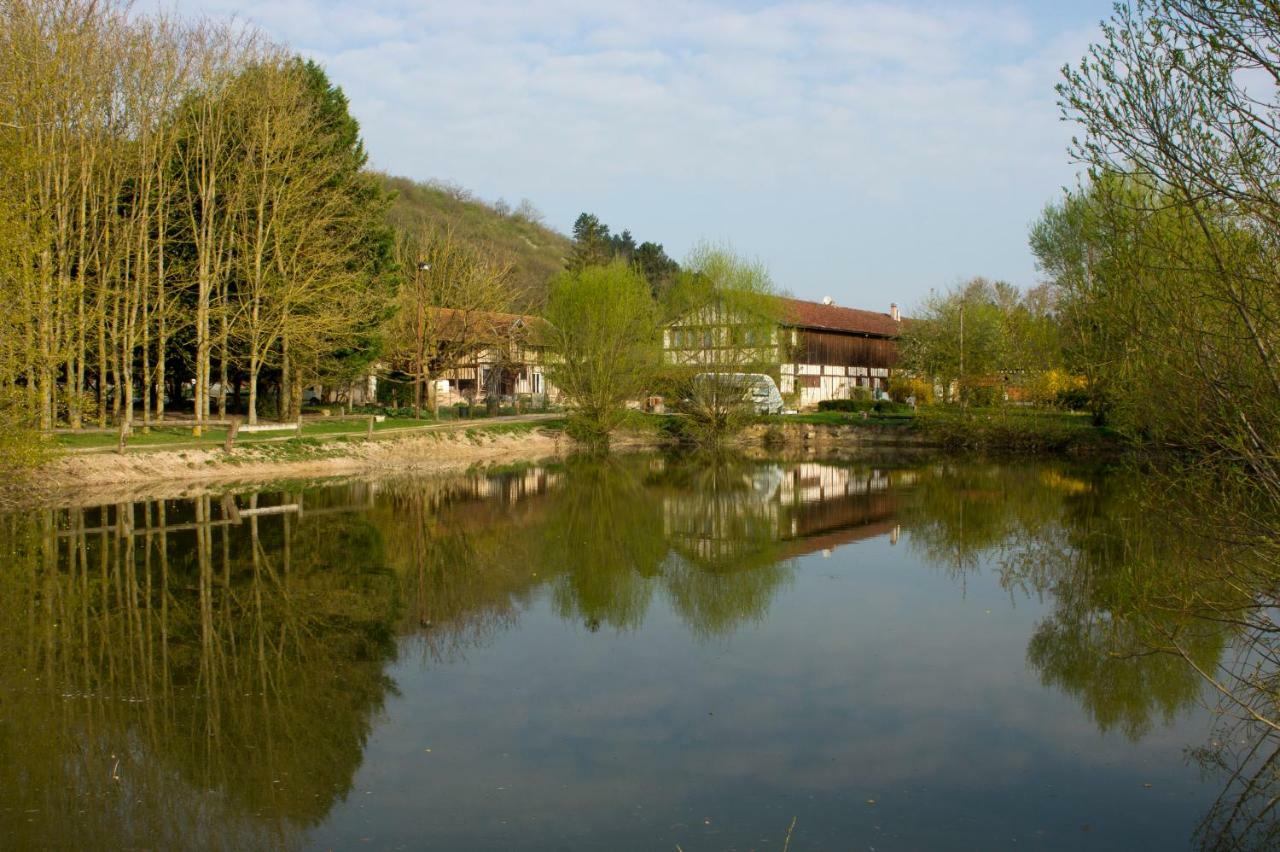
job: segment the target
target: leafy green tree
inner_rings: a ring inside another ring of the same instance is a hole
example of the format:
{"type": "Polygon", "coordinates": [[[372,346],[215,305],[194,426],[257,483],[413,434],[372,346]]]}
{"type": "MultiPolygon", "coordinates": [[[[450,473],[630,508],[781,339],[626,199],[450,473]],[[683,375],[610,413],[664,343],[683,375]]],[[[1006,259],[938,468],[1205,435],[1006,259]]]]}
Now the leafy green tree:
{"type": "Polygon", "coordinates": [[[752,396],[753,381],[744,376],[765,375],[778,380],[784,344],[780,334],[781,307],[772,278],[762,263],[742,258],[724,247],[701,245],[693,251],[663,300],[663,312],[667,319],[664,373],[664,391],[687,417],[685,433],[703,446],[718,446],[754,420],[759,412],[752,396]]]}
{"type": "MultiPolygon", "coordinates": [[[[1112,261],[1128,275],[1111,283],[1111,289],[1132,291],[1134,313],[1109,316],[1106,321],[1127,326],[1135,356],[1125,360],[1152,373],[1142,395],[1125,406],[1150,439],[1179,446],[1238,467],[1270,505],[1280,505],[1280,244],[1279,142],[1274,129],[1280,101],[1280,18],[1274,4],[1227,0],[1138,0],[1119,5],[1080,64],[1066,68],[1058,90],[1065,117],[1082,128],[1072,154],[1089,164],[1095,176],[1115,171],[1138,189],[1121,213],[1130,220],[1102,243],[1112,261]]],[[[1108,217],[1118,215],[1116,204],[1101,208],[1108,217]]]]}
{"type": "Polygon", "coordinates": [[[645,281],[634,268],[619,260],[604,266],[590,266],[563,274],[552,284],[546,317],[553,327],[548,336],[553,359],[548,369],[551,382],[562,391],[572,410],[569,429],[574,436],[595,448],[607,448],[610,433],[622,423],[629,403],[642,397],[655,377],[659,362],[658,313],[645,281]]]}
{"type": "Polygon", "coordinates": [[[915,313],[914,321],[903,331],[901,345],[903,368],[933,381],[942,387],[944,400],[964,404],[994,401],[1004,388],[1004,374],[1009,370],[1011,349],[1010,316],[1018,298],[1016,290],[1005,282],[992,282],[983,278],[976,278],[944,294],[931,294],[915,313]]]}
{"type": "Polygon", "coordinates": [[[664,293],[680,269],[680,265],[667,255],[661,244],[649,241],[637,244],[629,229],[613,235],[608,225],[601,222],[595,215],[583,212],[576,220],[573,229],[573,246],[568,262],[569,270],[579,270],[587,266],[603,264],[613,260],[620,260],[636,267],[648,282],[655,298],[664,293]]]}

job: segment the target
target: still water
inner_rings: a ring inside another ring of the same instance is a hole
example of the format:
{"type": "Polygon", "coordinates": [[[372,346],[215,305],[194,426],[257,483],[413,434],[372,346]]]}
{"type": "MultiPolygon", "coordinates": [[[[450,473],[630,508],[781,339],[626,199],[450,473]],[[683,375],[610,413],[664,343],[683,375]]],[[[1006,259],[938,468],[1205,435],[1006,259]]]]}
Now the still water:
{"type": "Polygon", "coordinates": [[[1178,606],[1215,551],[1152,505],[1141,477],[1087,466],[939,461],[720,461],[645,456],[428,479],[285,486],[187,499],[44,508],[0,518],[0,846],[7,849],[194,848],[665,850],[783,849],[800,850],[1265,848],[1276,839],[1276,734],[1246,720],[1198,673],[1256,664],[1240,625],[1197,618],[1178,606]]]}

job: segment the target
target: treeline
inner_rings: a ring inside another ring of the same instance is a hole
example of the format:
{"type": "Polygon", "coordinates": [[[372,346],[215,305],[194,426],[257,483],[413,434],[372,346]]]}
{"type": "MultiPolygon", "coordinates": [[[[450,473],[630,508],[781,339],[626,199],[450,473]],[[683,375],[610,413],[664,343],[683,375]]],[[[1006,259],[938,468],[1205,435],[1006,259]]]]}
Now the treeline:
{"type": "Polygon", "coordinates": [[[1060,330],[1054,311],[1052,291],[1045,286],[1023,292],[1010,283],[977,277],[941,294],[933,293],[918,307],[904,328],[900,343],[900,370],[891,383],[891,392],[901,400],[912,396],[918,403],[936,402],[992,406],[1015,396],[1027,402],[1050,405],[1062,403],[1075,384],[1063,367],[1060,330]]]}
{"type": "Polygon", "coordinates": [[[569,270],[575,272],[591,266],[602,266],[618,260],[632,267],[648,282],[653,296],[659,297],[671,286],[681,269],[680,265],[667,255],[662,244],[650,241],[637,242],[628,228],[616,234],[594,214],[583,212],[575,221],[573,228],[573,244],[567,263],[569,270]]]}
{"type": "Polygon", "coordinates": [[[384,217],[390,197],[364,168],[366,156],[344,97],[320,69],[244,28],[130,13],[122,6],[90,0],[7,0],[0,29],[0,77],[7,89],[0,106],[0,216],[0,392],[46,430],[58,423],[133,423],[135,405],[145,420],[161,419],[191,385],[196,421],[227,415],[228,396],[246,388],[249,421],[255,420],[265,383],[277,389],[277,413],[297,414],[304,384],[353,376],[365,366],[394,295],[393,237],[384,217]]]}
{"type": "Polygon", "coordinates": [[[1071,154],[1090,168],[1080,186],[1049,205],[1031,230],[1031,243],[1047,285],[1023,295],[1003,285],[975,282],[928,301],[904,334],[904,366],[967,401],[988,401],[1006,386],[1039,380],[1046,401],[1069,392],[1072,401],[1136,442],[1239,465],[1280,505],[1280,186],[1280,139],[1274,131],[1280,93],[1280,17],[1266,5],[1206,0],[1146,0],[1120,5],[1079,66],[1066,68],[1059,93],[1064,116],[1082,130],[1071,154]]]}

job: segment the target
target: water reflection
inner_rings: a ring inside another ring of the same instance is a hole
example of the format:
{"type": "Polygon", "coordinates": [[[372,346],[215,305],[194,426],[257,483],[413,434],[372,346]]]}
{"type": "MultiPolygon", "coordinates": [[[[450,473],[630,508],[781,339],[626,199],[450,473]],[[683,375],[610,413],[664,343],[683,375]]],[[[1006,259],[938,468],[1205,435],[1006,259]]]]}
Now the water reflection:
{"type": "Polygon", "coordinates": [[[1204,848],[1264,848],[1276,839],[1278,776],[1276,662],[1274,586],[1248,557],[1186,524],[1187,511],[1155,511],[1141,478],[1074,467],[983,464],[767,463],[654,456],[484,472],[447,480],[398,480],[104,506],[51,508],[0,520],[0,835],[19,847],[294,847],[350,796],[372,731],[397,687],[386,672],[400,653],[421,654],[425,666],[455,664],[520,625],[522,614],[541,601],[584,633],[638,631],[660,603],[695,642],[726,641],[764,619],[796,578],[801,559],[874,538],[903,547],[953,580],[959,597],[988,565],[1013,605],[1032,600],[1048,606],[1026,641],[1026,660],[1044,685],[1073,697],[1098,729],[1140,741],[1213,695],[1221,700],[1222,726],[1207,743],[1189,743],[1188,756],[1222,789],[1193,839],[1204,848]]]}
{"type": "Polygon", "coordinates": [[[234,499],[126,504],[5,518],[2,535],[11,555],[0,573],[1,788],[0,833],[13,848],[206,847],[244,848],[285,844],[301,829],[318,824],[348,791],[375,716],[392,687],[383,669],[396,650],[387,616],[399,595],[394,576],[377,568],[378,538],[358,516],[338,513],[321,524],[300,525],[286,503],[264,504],[252,495],[240,511],[234,499]],[[335,542],[349,552],[369,552],[369,560],[333,559],[335,542]]]}

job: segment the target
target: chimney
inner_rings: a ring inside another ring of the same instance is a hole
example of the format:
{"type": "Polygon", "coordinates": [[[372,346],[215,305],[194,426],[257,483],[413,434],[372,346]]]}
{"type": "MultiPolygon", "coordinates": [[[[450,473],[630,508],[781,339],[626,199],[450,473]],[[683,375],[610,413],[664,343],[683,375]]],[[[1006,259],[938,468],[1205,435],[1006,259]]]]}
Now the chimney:
{"type": "Polygon", "coordinates": [[[822,299],[822,304],[826,306],[834,306],[834,299],[830,296],[824,296],[822,299]]]}
{"type": "Polygon", "coordinates": [[[891,303],[890,308],[890,315],[894,322],[900,322],[901,318],[899,308],[896,303],[891,303]]]}

